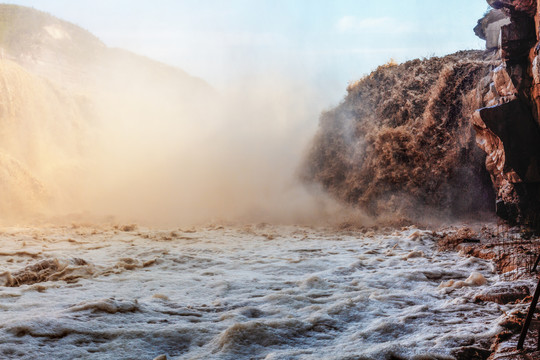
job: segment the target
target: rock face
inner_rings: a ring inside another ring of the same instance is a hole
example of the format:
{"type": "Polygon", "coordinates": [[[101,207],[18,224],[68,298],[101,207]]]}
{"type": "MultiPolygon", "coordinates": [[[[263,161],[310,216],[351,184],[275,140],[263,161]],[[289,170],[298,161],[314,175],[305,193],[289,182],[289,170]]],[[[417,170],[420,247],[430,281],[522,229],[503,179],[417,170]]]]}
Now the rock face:
{"type": "Polygon", "coordinates": [[[519,286],[511,287],[506,286],[502,287],[492,286],[476,295],[474,297],[473,302],[494,302],[500,304],[505,304],[512,303],[519,300],[522,300],[530,296],[530,292],[528,287],[523,285],[519,286]]]}
{"type": "Polygon", "coordinates": [[[493,9],[486,14],[483,18],[479,20],[477,25],[474,29],[475,34],[482,39],[486,40],[486,47],[488,50],[497,49],[498,47],[501,27],[510,23],[510,19],[505,12],[501,10],[493,9]]]}
{"type": "Polygon", "coordinates": [[[540,79],[540,73],[538,51],[540,47],[538,32],[540,19],[537,13],[539,5],[536,0],[488,0],[489,4],[495,9],[480,21],[475,32],[481,37],[487,39],[482,31],[502,15],[490,15],[504,13],[510,22],[500,27],[498,51],[502,63],[492,71],[482,83],[488,86],[478,86],[478,96],[483,99],[483,106],[473,115],[473,122],[476,132],[477,143],[486,153],[486,167],[491,177],[496,193],[497,214],[512,223],[518,223],[536,226],[540,225],[540,79]],[[484,25],[479,29],[480,23],[484,25]]]}

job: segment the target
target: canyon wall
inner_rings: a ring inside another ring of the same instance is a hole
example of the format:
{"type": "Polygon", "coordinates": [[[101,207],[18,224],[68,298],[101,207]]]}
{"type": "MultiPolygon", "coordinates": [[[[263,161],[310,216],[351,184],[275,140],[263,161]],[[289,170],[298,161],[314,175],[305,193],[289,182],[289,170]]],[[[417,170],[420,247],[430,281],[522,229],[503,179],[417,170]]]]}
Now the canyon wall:
{"type": "MultiPolygon", "coordinates": [[[[150,172],[144,165],[164,162],[162,154],[170,150],[157,151],[158,145],[172,146],[166,135],[179,133],[178,124],[194,122],[202,117],[201,113],[208,110],[200,107],[204,100],[215,97],[215,91],[205,82],[181,70],[123,50],[108,47],[86,30],[41,11],[16,5],[0,4],[0,199],[0,222],[10,223],[92,210],[99,201],[108,212],[112,202],[104,202],[123,191],[129,193],[126,197],[134,198],[143,192],[131,190],[126,184],[133,184],[150,172]],[[124,180],[121,189],[101,190],[116,179],[124,180]],[[136,168],[145,169],[137,173],[136,168]]],[[[174,168],[167,163],[167,174],[174,168]]]]}
{"type": "Polygon", "coordinates": [[[476,34],[486,39],[488,51],[492,47],[494,30],[498,31],[496,51],[500,61],[477,89],[477,96],[481,99],[482,107],[474,113],[473,120],[477,143],[486,152],[486,168],[490,174],[496,194],[496,211],[499,216],[513,224],[517,223],[531,225],[536,227],[540,225],[540,61],[538,53],[540,48],[538,5],[537,0],[488,0],[488,4],[494,9],[483,18],[475,29],[476,34]],[[491,29],[491,41],[487,30],[491,29]]]}

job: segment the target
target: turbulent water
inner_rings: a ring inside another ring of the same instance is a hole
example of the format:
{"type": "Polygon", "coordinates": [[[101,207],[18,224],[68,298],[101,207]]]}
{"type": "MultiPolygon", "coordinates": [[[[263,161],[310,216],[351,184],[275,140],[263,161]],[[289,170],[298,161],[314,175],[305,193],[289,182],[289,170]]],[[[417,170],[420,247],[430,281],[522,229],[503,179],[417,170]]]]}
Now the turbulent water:
{"type": "Polygon", "coordinates": [[[492,59],[481,51],[465,51],[443,57],[409,61],[399,65],[391,63],[381,66],[369,75],[349,85],[347,95],[339,105],[321,114],[319,129],[305,162],[303,176],[306,181],[320,184],[335,197],[352,204],[359,205],[373,215],[389,215],[394,218],[397,213],[406,218],[423,221],[426,217],[467,219],[476,216],[480,212],[492,212],[495,201],[491,181],[485,169],[485,155],[476,144],[471,118],[475,110],[481,107],[481,96],[474,90],[489,72],[492,59]]]}
{"type": "Polygon", "coordinates": [[[197,229],[152,230],[133,226],[105,227],[3,228],[0,237],[0,263],[2,267],[0,294],[0,358],[16,359],[151,359],[164,354],[173,359],[388,359],[395,357],[418,359],[452,359],[452,351],[463,345],[482,345],[499,330],[498,319],[508,307],[492,303],[474,303],[473,296],[499,280],[489,262],[437,251],[431,232],[408,228],[392,232],[352,231],[303,227],[279,227],[261,224],[243,227],[209,227],[197,229]]]}

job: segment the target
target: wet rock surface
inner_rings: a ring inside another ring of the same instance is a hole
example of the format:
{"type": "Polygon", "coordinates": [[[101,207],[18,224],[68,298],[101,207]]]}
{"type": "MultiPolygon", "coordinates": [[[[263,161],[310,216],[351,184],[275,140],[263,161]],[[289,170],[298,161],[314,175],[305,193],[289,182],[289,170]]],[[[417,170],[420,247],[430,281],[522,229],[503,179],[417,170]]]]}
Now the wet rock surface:
{"type": "Polygon", "coordinates": [[[457,360],[485,360],[491,355],[491,351],[485,349],[472,346],[468,347],[464,347],[459,350],[454,354],[457,360]]]}
{"type": "Polygon", "coordinates": [[[474,301],[477,302],[483,301],[484,302],[494,302],[499,304],[503,304],[512,303],[517,301],[522,300],[530,296],[530,292],[528,286],[518,286],[513,288],[503,287],[492,287],[478,294],[474,297],[474,301]]]}
{"type": "MultiPolygon", "coordinates": [[[[499,319],[497,324],[502,330],[492,339],[492,343],[479,348],[489,350],[488,360],[527,360],[540,358],[540,353],[537,349],[538,335],[540,324],[540,312],[536,312],[533,319],[525,342],[524,349],[520,351],[516,349],[519,337],[526,317],[537,281],[534,273],[529,270],[531,259],[527,260],[531,246],[535,246],[537,239],[524,232],[523,228],[517,227],[503,229],[498,225],[490,224],[477,228],[465,226],[455,228],[441,229],[437,232],[441,251],[449,250],[458,251],[465,256],[491,260],[496,270],[504,278],[513,280],[504,285],[500,284],[492,284],[474,295],[469,301],[488,307],[497,304],[496,306],[510,306],[499,319]]],[[[477,354],[470,347],[477,348],[476,344],[456,350],[453,355],[457,358],[470,359],[482,359],[484,352],[477,354]]]]}

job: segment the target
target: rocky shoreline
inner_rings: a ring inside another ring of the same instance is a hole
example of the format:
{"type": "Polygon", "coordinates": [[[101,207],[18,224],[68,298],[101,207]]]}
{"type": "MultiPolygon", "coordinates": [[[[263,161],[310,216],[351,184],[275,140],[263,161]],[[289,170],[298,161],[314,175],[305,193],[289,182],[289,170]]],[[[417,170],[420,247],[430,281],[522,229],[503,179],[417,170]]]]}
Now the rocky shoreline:
{"type": "Polygon", "coordinates": [[[527,314],[536,284],[537,274],[530,271],[534,264],[532,248],[537,246],[538,239],[526,229],[522,227],[509,227],[492,223],[481,226],[471,226],[449,227],[440,229],[433,234],[439,238],[438,244],[440,251],[457,251],[462,255],[491,260],[500,276],[514,281],[515,285],[508,287],[493,286],[475,296],[473,302],[494,302],[500,304],[514,304],[514,309],[510,312],[506,313],[499,323],[503,329],[493,340],[489,348],[481,348],[474,346],[466,346],[454,355],[459,360],[527,360],[540,358],[540,351],[537,347],[540,333],[540,313],[536,312],[526,338],[524,350],[520,351],[516,349],[521,330],[527,314]]]}

